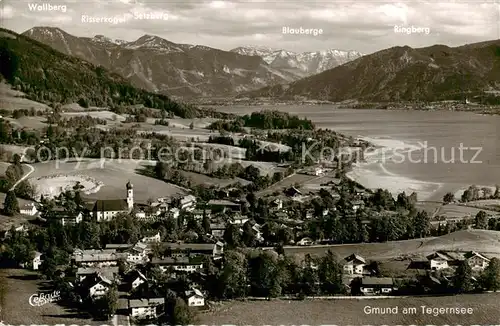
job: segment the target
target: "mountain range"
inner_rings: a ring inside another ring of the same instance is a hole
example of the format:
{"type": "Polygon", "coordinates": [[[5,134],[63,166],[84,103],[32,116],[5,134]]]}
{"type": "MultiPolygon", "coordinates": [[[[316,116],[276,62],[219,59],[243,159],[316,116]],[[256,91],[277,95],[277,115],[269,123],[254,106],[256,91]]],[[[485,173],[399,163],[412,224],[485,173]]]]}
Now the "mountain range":
{"type": "Polygon", "coordinates": [[[465,98],[479,97],[483,99],[497,93],[500,87],[500,39],[456,47],[449,47],[445,45],[437,45],[421,48],[412,48],[408,46],[399,46],[379,51],[318,74],[283,85],[272,86],[244,94],[239,97],[270,97],[276,99],[311,99],[333,101],[353,100],[379,102],[412,101],[463,100],[465,98]]]}
{"type": "Polygon", "coordinates": [[[336,67],[363,56],[360,52],[354,51],[345,51],[332,49],[323,51],[297,53],[284,50],[260,47],[246,46],[237,48],[230,50],[243,55],[256,56],[260,57],[273,68],[287,71],[302,77],[320,73],[326,70],[336,67]]]}
{"type": "Polygon", "coordinates": [[[333,50],[298,54],[282,50],[263,51],[260,56],[257,48],[244,47],[226,51],[205,46],[173,43],[157,36],[145,35],[134,41],[113,40],[102,35],[91,37],[80,37],[74,36],[58,28],[48,27],[33,27],[23,34],[68,55],[75,56],[101,66],[130,80],[133,85],[150,91],[178,97],[194,97],[229,96],[269,86],[288,83],[346,62],[360,56],[356,51],[346,52],[333,50]]]}
{"type": "Polygon", "coordinates": [[[77,57],[67,55],[56,50],[49,46],[22,35],[0,28],[0,82],[6,82],[11,85],[13,89],[24,93],[28,99],[49,105],[77,103],[86,108],[90,106],[105,107],[112,109],[125,109],[140,105],[150,108],[164,110],[170,115],[174,115],[185,118],[202,117],[222,117],[224,114],[208,110],[200,109],[193,105],[180,103],[163,94],[152,93],[140,88],[135,87],[124,77],[77,57]]]}

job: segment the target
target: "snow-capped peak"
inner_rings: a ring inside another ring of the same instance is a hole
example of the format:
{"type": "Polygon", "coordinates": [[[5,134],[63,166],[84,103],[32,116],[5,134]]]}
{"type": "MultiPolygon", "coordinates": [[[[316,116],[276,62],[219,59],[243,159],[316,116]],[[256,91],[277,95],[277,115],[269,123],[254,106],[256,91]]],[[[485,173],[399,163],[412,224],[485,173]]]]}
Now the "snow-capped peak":
{"type": "Polygon", "coordinates": [[[335,49],[330,49],[321,51],[297,53],[281,49],[273,49],[268,47],[254,46],[243,46],[230,50],[243,55],[259,56],[269,65],[276,68],[286,68],[297,69],[306,74],[315,74],[342,64],[349,62],[362,56],[362,54],[356,51],[346,51],[335,49]]]}

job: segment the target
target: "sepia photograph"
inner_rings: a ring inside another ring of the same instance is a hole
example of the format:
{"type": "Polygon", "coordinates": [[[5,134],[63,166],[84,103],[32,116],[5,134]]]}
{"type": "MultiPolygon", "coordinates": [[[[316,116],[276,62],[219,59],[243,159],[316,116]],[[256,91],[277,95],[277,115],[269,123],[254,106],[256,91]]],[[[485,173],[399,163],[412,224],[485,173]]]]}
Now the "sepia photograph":
{"type": "Polygon", "coordinates": [[[500,0],[0,0],[0,326],[34,325],[55,326],[136,326],[140,325],[243,326],[491,325],[500,323],[500,55],[500,0]]]}

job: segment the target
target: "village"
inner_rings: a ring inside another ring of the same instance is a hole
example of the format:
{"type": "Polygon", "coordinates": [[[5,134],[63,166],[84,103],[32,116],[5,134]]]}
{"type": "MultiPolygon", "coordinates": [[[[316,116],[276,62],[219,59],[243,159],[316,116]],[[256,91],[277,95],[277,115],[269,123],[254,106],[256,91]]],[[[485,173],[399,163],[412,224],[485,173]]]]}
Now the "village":
{"type": "MultiPolygon", "coordinates": [[[[302,213],[298,214],[295,206],[307,197],[296,186],[284,188],[282,194],[267,197],[266,202],[243,197],[235,198],[228,194],[226,199],[213,199],[205,201],[190,194],[157,199],[146,204],[134,203],[134,185],[128,182],[122,187],[126,198],[89,201],[82,200],[81,204],[68,210],[71,194],[64,194],[53,200],[41,199],[39,203],[23,205],[19,210],[22,215],[30,216],[46,226],[55,224],[67,229],[76,228],[86,223],[102,225],[122,220],[151,226],[147,232],[140,232],[138,241],[101,242],[101,248],[87,249],[74,248],[67,260],[56,265],[52,256],[50,266],[46,266],[46,254],[36,251],[28,254],[29,260],[18,262],[22,267],[50,275],[71,292],[76,302],[102,305],[103,300],[112,306],[109,301],[116,301],[106,318],[125,318],[129,324],[158,320],[170,308],[164,293],[165,286],[190,309],[202,312],[210,309],[210,302],[214,300],[209,271],[215,267],[223,272],[229,262],[225,254],[243,247],[263,253],[275,251],[281,253],[303,251],[305,258],[298,263],[300,268],[318,273],[323,261],[321,256],[328,255],[338,247],[327,245],[335,241],[325,235],[319,238],[306,229],[304,225],[333,214],[340,209],[353,216],[366,211],[373,198],[382,195],[361,188],[345,180],[336,179],[321,190],[321,196],[332,199],[332,204],[311,206],[301,205],[302,213]],[[189,235],[185,234],[175,241],[167,234],[167,229],[156,225],[165,225],[173,221],[181,228],[187,228],[189,235]],[[249,217],[255,205],[267,208],[262,214],[270,217],[257,223],[255,216],[249,217]],[[347,201],[344,187],[350,188],[347,201]],[[112,291],[116,292],[115,299],[109,297],[112,291]]],[[[458,250],[450,246],[449,250],[437,250],[430,253],[425,249],[406,260],[403,274],[380,271],[383,264],[378,258],[355,249],[337,261],[343,290],[329,292],[313,289],[321,286],[319,279],[297,291],[299,297],[318,298],[327,295],[368,296],[390,297],[400,295],[447,293],[455,282],[458,271],[466,266],[470,269],[470,281],[480,287],[482,276],[492,258],[481,252],[458,250]],[[419,291],[408,285],[409,278],[418,283],[419,291]]],[[[29,235],[30,225],[24,224],[4,232],[4,241],[23,235],[29,235]]],[[[436,232],[427,217],[424,234],[429,235],[436,232]]],[[[365,233],[373,221],[357,219],[365,233]]],[[[400,205],[411,205],[410,197],[399,197],[400,205]]],[[[368,246],[373,235],[361,234],[368,246]]],[[[270,293],[265,296],[290,297],[283,291],[278,295],[270,293]]],[[[317,176],[324,172],[314,169],[307,173],[317,176]]],[[[463,223],[462,230],[472,228],[471,224],[463,223]]],[[[340,253],[350,250],[348,246],[344,246],[340,253]]],[[[382,229],[381,234],[389,233],[382,229]]]]}

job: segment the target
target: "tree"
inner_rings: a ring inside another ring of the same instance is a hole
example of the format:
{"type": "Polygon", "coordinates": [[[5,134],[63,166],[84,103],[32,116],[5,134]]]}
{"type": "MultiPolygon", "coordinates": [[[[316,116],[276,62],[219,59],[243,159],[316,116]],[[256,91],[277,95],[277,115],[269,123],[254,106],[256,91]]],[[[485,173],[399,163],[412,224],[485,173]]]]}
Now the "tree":
{"type": "Polygon", "coordinates": [[[176,298],[172,316],[171,317],[172,325],[192,325],[194,320],[194,315],[192,311],[186,303],[182,298],[176,298]]]}
{"type": "Polygon", "coordinates": [[[458,266],[455,272],[454,278],[453,282],[456,293],[466,293],[472,291],[474,288],[472,281],[472,270],[470,266],[467,261],[462,261],[458,266]]]}
{"type": "Polygon", "coordinates": [[[223,237],[224,240],[227,244],[229,248],[236,248],[240,246],[241,242],[241,237],[237,226],[233,224],[229,224],[224,232],[223,237]]]}
{"type": "Polygon", "coordinates": [[[189,127],[191,130],[194,129],[194,124],[192,121],[189,126],[189,127]]]}
{"type": "Polygon", "coordinates": [[[112,286],[105,295],[95,301],[94,306],[94,312],[100,317],[108,319],[116,313],[118,300],[118,295],[116,287],[112,286]]]}
{"type": "Polygon", "coordinates": [[[453,193],[449,192],[445,194],[443,198],[443,202],[444,204],[448,204],[454,201],[455,199],[455,197],[453,193]]]}
{"type": "Polygon", "coordinates": [[[429,234],[430,230],[430,218],[427,213],[426,211],[421,211],[416,214],[414,221],[415,235],[421,238],[426,236],[429,234]]]}
{"type": "Polygon", "coordinates": [[[321,283],[322,291],[326,294],[336,294],[343,293],[344,288],[342,280],[342,272],[343,268],[333,253],[329,249],[327,254],[322,258],[319,265],[318,272],[319,279],[321,283]]]}
{"type": "Polygon", "coordinates": [[[19,205],[17,198],[14,191],[12,190],[13,191],[8,191],[4,202],[4,213],[9,216],[14,216],[15,214],[20,212],[19,205]]]}
{"type": "Polygon", "coordinates": [[[490,260],[488,265],[483,272],[481,276],[481,283],[483,287],[487,290],[496,291],[500,289],[500,260],[495,257],[490,260]]]}
{"type": "Polygon", "coordinates": [[[488,227],[488,220],[487,215],[485,211],[482,210],[478,212],[475,217],[475,227],[478,229],[487,229],[488,227]]]}

